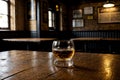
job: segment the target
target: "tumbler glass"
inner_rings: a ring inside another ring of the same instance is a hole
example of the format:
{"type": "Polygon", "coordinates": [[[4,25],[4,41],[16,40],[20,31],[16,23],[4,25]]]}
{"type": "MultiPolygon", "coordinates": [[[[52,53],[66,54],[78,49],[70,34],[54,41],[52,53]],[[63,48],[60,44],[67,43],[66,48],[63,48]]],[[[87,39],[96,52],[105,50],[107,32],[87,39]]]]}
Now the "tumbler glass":
{"type": "Polygon", "coordinates": [[[74,55],[75,51],[74,44],[72,40],[57,40],[53,41],[52,47],[52,51],[54,56],[54,61],[53,62],[55,66],[60,67],[73,67],[73,60],[72,59],[74,55]]]}

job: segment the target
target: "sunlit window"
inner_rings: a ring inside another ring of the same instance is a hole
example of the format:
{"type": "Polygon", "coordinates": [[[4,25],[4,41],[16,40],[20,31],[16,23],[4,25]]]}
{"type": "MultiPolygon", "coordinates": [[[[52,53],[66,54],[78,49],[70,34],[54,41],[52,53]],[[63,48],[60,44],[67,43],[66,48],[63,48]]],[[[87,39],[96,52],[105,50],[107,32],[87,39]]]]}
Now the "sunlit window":
{"type": "Polygon", "coordinates": [[[48,25],[50,30],[54,30],[55,28],[55,15],[52,11],[48,11],[48,25]]]}
{"type": "Polygon", "coordinates": [[[0,28],[8,28],[9,23],[8,16],[8,0],[0,0],[0,28]]]}

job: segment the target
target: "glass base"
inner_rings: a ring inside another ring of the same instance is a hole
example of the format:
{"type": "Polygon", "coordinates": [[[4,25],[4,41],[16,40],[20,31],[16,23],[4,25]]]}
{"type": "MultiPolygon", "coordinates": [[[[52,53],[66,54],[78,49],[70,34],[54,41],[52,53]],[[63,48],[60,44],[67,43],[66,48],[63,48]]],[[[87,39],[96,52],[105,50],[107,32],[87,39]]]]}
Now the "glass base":
{"type": "Polygon", "coordinates": [[[54,63],[54,65],[58,67],[71,68],[73,67],[73,61],[71,60],[55,60],[54,63]]]}

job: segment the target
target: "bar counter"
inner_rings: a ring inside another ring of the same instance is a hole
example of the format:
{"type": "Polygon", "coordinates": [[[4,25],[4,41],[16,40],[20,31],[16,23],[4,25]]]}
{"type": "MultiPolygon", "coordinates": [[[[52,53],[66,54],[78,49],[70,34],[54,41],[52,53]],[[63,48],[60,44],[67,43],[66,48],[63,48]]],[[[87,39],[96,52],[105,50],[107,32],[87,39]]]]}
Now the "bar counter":
{"type": "Polygon", "coordinates": [[[74,67],[72,68],[63,68],[55,67],[52,62],[53,58],[52,52],[31,51],[26,50],[13,50],[9,51],[6,51],[0,52],[0,80],[120,80],[120,55],[118,54],[114,54],[92,53],[88,53],[76,52],[73,58],[74,63],[74,67]]]}

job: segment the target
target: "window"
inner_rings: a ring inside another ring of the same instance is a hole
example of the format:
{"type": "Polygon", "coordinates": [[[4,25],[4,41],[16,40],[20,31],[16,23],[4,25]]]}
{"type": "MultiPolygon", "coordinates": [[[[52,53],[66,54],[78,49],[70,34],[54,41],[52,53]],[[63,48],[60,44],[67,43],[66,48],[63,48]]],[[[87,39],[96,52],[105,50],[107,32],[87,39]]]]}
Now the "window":
{"type": "Polygon", "coordinates": [[[48,12],[48,25],[50,30],[54,30],[55,28],[55,15],[50,9],[48,12]]]}
{"type": "Polygon", "coordinates": [[[9,11],[8,6],[8,0],[0,0],[0,27],[1,29],[8,28],[9,28],[9,24],[8,15],[9,12],[8,9],[9,11]]]}

